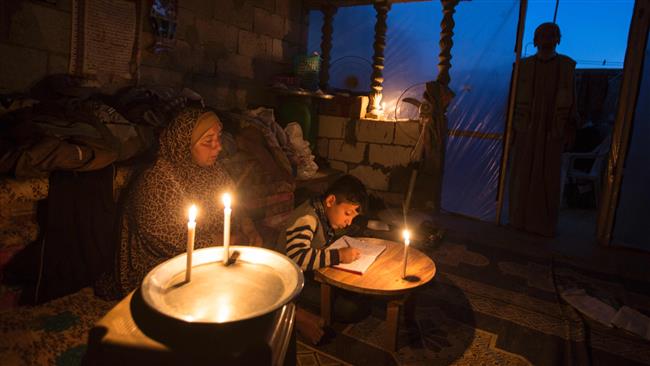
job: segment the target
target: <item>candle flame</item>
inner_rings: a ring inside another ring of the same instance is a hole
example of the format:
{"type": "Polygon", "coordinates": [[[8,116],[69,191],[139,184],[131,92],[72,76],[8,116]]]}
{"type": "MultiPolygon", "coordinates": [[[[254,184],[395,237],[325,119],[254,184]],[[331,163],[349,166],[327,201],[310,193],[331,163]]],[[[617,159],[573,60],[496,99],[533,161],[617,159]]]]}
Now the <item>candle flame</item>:
{"type": "Polygon", "coordinates": [[[403,238],[405,242],[406,245],[409,245],[410,243],[410,234],[408,230],[403,230],[403,238]]]}
{"type": "Polygon", "coordinates": [[[229,193],[224,193],[222,196],[222,201],[224,205],[224,207],[228,209],[229,208],[231,207],[231,201],[232,201],[231,197],[229,193]]]}
{"type": "Polygon", "coordinates": [[[196,218],[197,212],[198,211],[196,205],[192,204],[190,208],[189,209],[189,222],[194,223],[196,218]]]}

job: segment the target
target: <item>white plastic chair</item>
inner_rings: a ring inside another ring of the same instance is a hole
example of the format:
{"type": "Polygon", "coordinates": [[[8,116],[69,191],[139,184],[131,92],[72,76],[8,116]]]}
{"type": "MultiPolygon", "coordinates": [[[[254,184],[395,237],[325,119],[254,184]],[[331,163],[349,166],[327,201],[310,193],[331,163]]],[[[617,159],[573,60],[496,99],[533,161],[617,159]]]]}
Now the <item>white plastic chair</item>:
{"type": "Polygon", "coordinates": [[[560,195],[561,205],[564,200],[564,188],[567,183],[574,183],[578,181],[583,182],[590,182],[592,183],[596,206],[598,206],[601,192],[601,175],[609,154],[611,142],[611,135],[608,135],[599,145],[590,152],[584,153],[576,153],[570,152],[562,154],[561,189],[561,197],[560,195]],[[593,160],[590,171],[586,172],[575,168],[575,162],[579,160],[593,160]]]}

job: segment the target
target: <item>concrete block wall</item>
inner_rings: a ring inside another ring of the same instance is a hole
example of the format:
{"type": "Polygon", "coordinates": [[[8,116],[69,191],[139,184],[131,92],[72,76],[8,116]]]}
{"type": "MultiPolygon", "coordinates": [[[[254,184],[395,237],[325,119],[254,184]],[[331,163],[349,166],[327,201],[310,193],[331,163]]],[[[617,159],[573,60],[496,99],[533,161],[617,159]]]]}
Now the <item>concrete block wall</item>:
{"type": "MultiPolygon", "coordinates": [[[[307,16],[301,0],[184,0],[179,2],[175,49],[156,55],[151,49],[154,39],[148,18],[150,1],[146,2],[142,23],[141,48],[140,85],[150,84],[192,88],[204,96],[208,104],[222,108],[275,105],[276,97],[265,88],[274,74],[291,71],[293,57],[306,49],[307,16]]],[[[3,0],[0,4],[0,93],[24,92],[47,74],[64,73],[68,71],[71,32],[72,0],[57,0],[55,4],[32,0],[3,0]]],[[[103,85],[109,91],[115,89],[118,85],[103,85]]]]}
{"type": "Polygon", "coordinates": [[[400,121],[356,120],[344,117],[320,115],[317,147],[315,152],[321,157],[327,160],[332,168],[354,175],[363,181],[370,193],[382,199],[388,206],[400,206],[405,195],[405,179],[408,172],[405,168],[409,163],[410,155],[419,134],[419,124],[415,121],[400,121]],[[346,136],[346,131],[349,135],[353,129],[355,136],[346,136]]]}

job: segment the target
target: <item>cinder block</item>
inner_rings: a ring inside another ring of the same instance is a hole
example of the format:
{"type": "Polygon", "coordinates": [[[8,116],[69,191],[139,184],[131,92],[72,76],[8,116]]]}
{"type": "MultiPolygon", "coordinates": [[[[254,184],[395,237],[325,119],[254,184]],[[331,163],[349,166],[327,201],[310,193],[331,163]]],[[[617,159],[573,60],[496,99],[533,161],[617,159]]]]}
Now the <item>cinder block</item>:
{"type": "Polygon", "coordinates": [[[368,189],[372,189],[382,191],[388,190],[388,184],[389,180],[388,176],[379,169],[375,169],[367,165],[359,165],[351,169],[350,169],[348,173],[358,178],[365,184],[368,189]]]}
{"type": "Polygon", "coordinates": [[[267,54],[267,40],[270,40],[270,38],[266,36],[262,36],[248,31],[241,30],[239,31],[238,52],[241,55],[248,56],[252,57],[263,56],[267,54]]]}
{"type": "Polygon", "coordinates": [[[0,91],[5,92],[14,92],[25,91],[33,85],[37,81],[46,75],[47,67],[47,52],[44,51],[7,45],[0,43],[0,91]]]}
{"type": "Polygon", "coordinates": [[[410,156],[411,148],[407,147],[391,145],[369,144],[369,164],[377,164],[388,167],[408,165],[410,161],[410,156]]]}
{"type": "Polygon", "coordinates": [[[404,201],[405,194],[401,193],[390,192],[374,190],[369,189],[368,192],[371,195],[373,195],[381,199],[387,207],[399,207],[401,208],[404,201]]]}
{"type": "Polygon", "coordinates": [[[348,172],[348,164],[344,162],[332,160],[329,160],[330,167],[332,168],[343,172],[346,173],[348,172]]]}
{"type": "Polygon", "coordinates": [[[359,120],[356,125],[356,136],[358,141],[369,142],[373,142],[383,144],[392,144],[395,126],[395,122],[383,121],[359,120]]]}
{"type": "Polygon", "coordinates": [[[318,136],[330,138],[341,139],[344,137],[345,127],[349,118],[320,115],[318,121],[319,127],[319,131],[318,136]]]}
{"type": "Polygon", "coordinates": [[[53,53],[49,53],[48,58],[48,66],[47,70],[48,74],[68,73],[69,69],[69,55],[62,55],[53,53]]]}
{"type": "Polygon", "coordinates": [[[270,13],[269,11],[259,8],[254,8],[254,20],[253,29],[255,33],[267,35],[274,38],[283,38],[285,34],[284,23],[284,18],[279,15],[270,13]]]}
{"type": "Polygon", "coordinates": [[[284,56],[284,44],[287,42],[284,42],[280,39],[272,39],[273,44],[272,45],[272,49],[271,56],[275,59],[282,59],[284,56]]]}
{"type": "Polygon", "coordinates": [[[395,122],[395,135],[394,144],[399,145],[414,146],[417,141],[420,131],[418,122],[409,121],[407,122],[395,122]]]}
{"type": "Polygon", "coordinates": [[[60,53],[70,53],[71,25],[71,14],[66,12],[60,11],[51,7],[40,5],[34,2],[22,2],[18,11],[12,14],[10,20],[10,34],[9,38],[12,43],[40,49],[54,51],[60,53]]]}
{"type": "Polygon", "coordinates": [[[217,72],[220,73],[238,76],[246,78],[254,78],[253,58],[237,54],[230,54],[224,59],[218,61],[217,66],[217,72]]]}
{"type": "Polygon", "coordinates": [[[318,156],[319,156],[326,159],[328,158],[329,146],[329,140],[326,138],[319,138],[317,141],[317,149],[316,151],[318,156]]]}
{"type": "Polygon", "coordinates": [[[284,40],[294,43],[301,43],[303,32],[303,28],[300,22],[289,20],[291,19],[284,19],[284,40]]]}
{"type": "Polygon", "coordinates": [[[360,163],[363,161],[367,144],[358,142],[354,144],[348,144],[341,140],[329,140],[329,159],[344,161],[354,163],[360,163]]]}
{"type": "Polygon", "coordinates": [[[171,70],[148,66],[143,64],[140,68],[140,75],[142,83],[145,85],[149,84],[175,86],[179,86],[183,85],[184,73],[171,70]]]}

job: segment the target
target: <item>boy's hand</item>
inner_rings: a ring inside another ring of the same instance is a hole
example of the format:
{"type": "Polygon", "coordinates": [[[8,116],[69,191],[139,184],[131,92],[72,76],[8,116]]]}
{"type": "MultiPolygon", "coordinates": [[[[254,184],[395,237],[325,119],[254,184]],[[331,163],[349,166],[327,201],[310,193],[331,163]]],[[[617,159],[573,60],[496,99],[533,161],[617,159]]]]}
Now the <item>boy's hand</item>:
{"type": "Polygon", "coordinates": [[[358,249],[349,247],[347,248],[343,248],[339,249],[339,258],[341,263],[350,263],[356,260],[360,257],[360,252],[358,249]]]}

